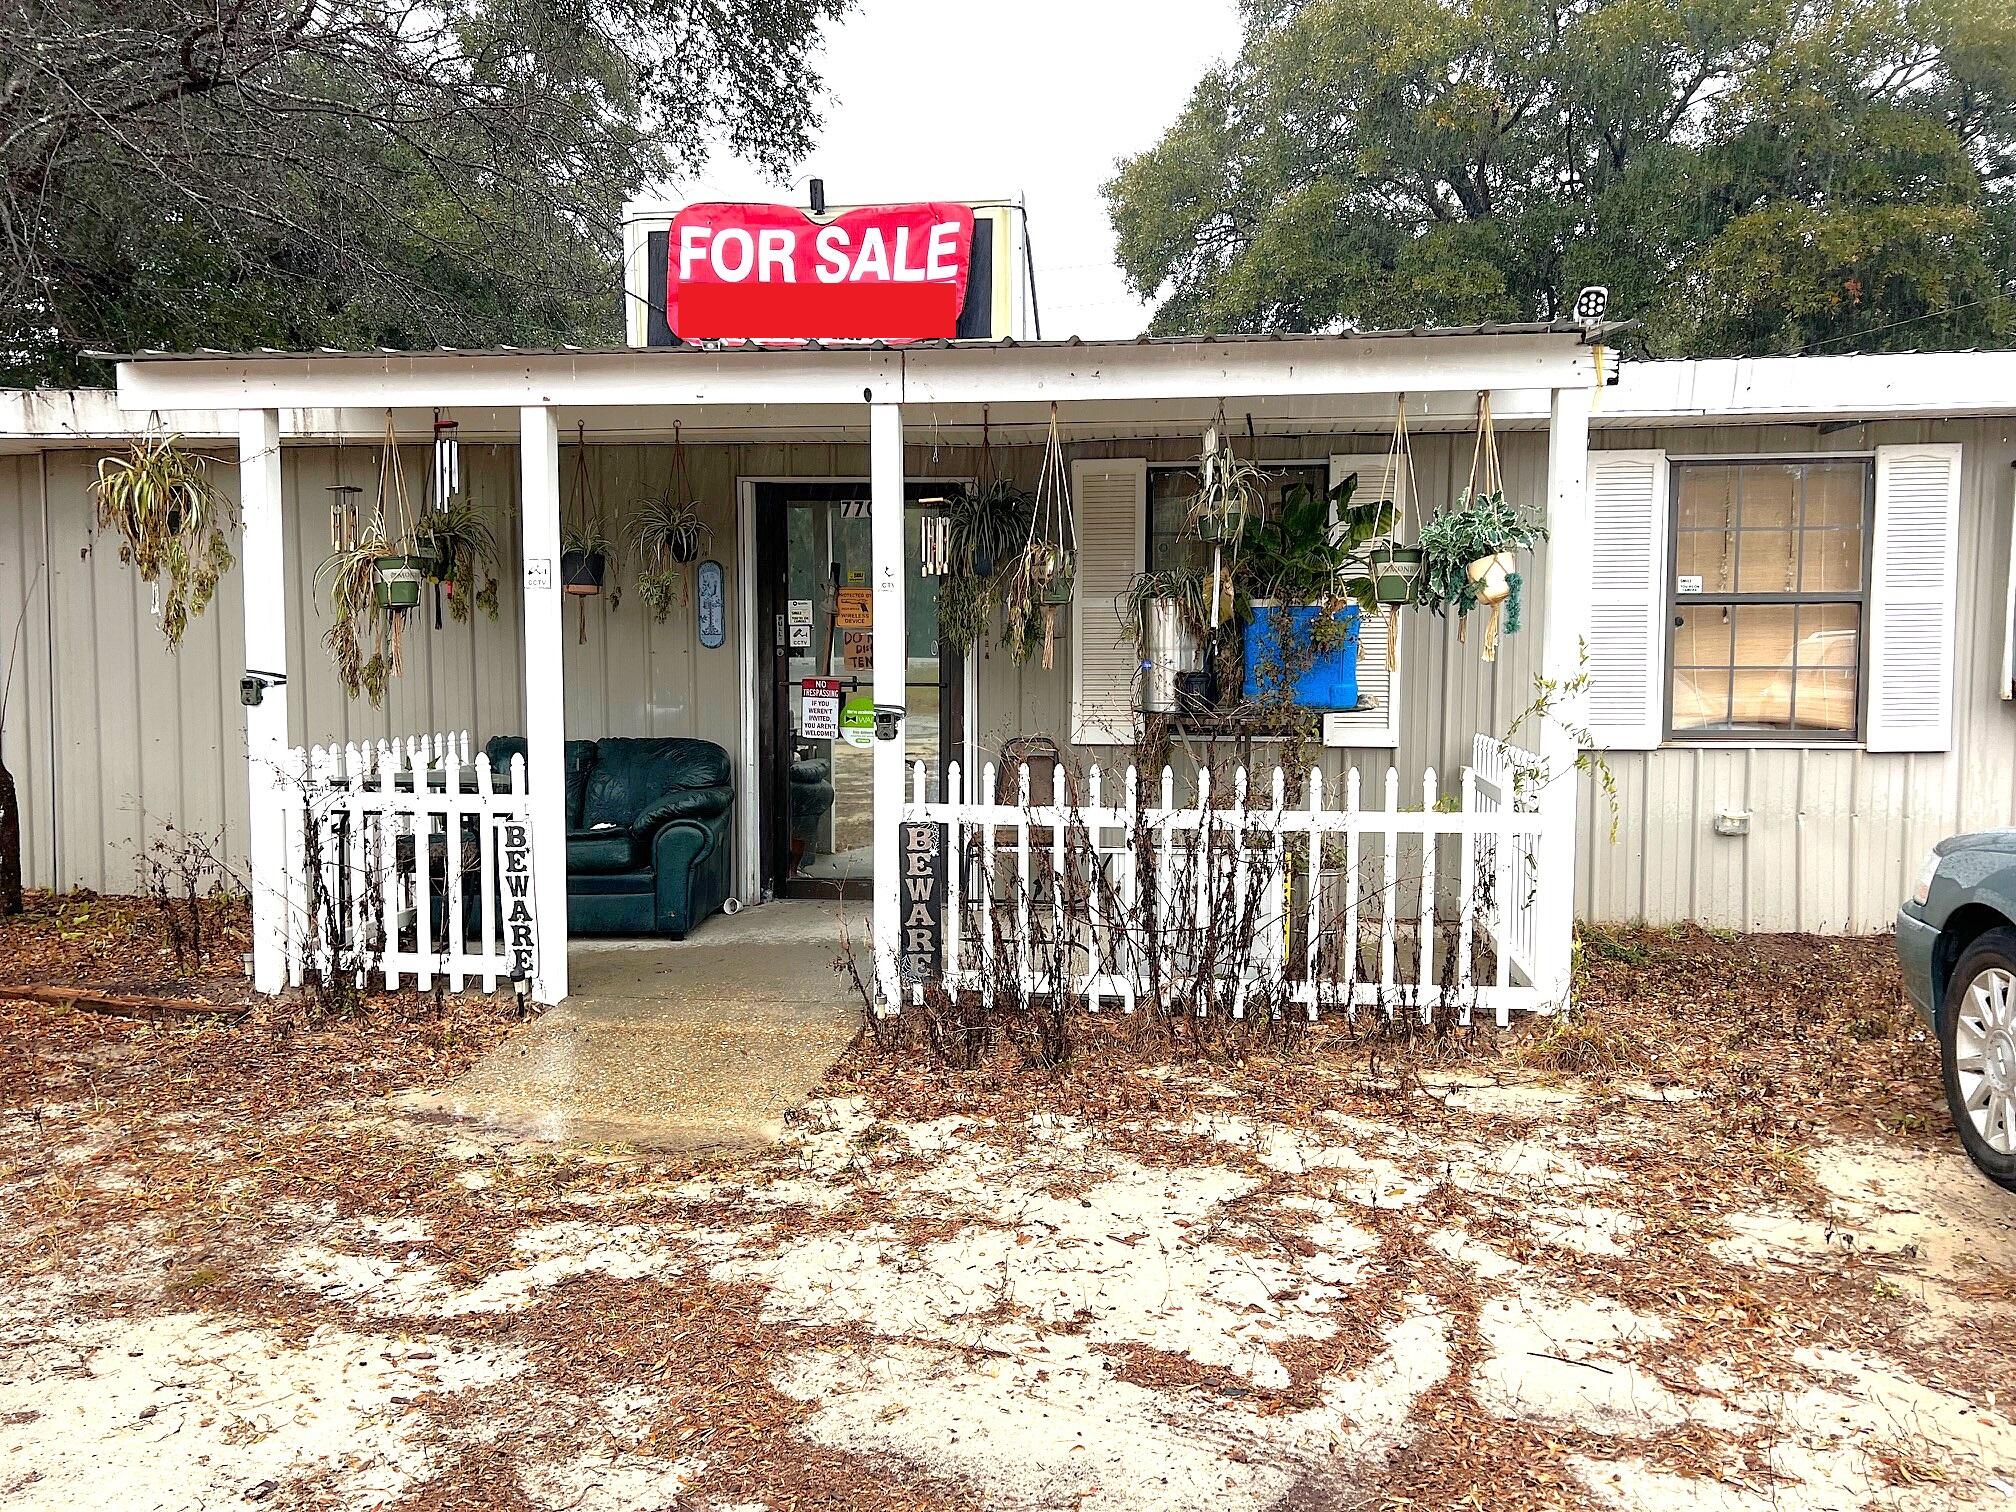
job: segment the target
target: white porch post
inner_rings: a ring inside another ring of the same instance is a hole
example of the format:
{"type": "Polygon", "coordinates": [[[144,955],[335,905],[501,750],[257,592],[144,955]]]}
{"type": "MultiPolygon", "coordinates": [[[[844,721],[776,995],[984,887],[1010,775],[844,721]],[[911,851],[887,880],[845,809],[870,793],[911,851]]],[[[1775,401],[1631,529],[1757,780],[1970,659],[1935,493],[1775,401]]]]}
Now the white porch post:
{"type": "MultiPolygon", "coordinates": [[[[1591,389],[1555,388],[1551,395],[1548,467],[1548,529],[1542,657],[1543,675],[1562,686],[1582,675],[1591,587],[1592,544],[1587,493],[1587,462],[1591,389]]],[[[1577,742],[1570,732],[1584,723],[1584,697],[1566,698],[1542,723],[1538,753],[1545,774],[1538,801],[1549,825],[1536,880],[1538,988],[1558,1005],[1567,1006],[1570,985],[1576,881],[1579,868],[1577,742]]]]}
{"type": "Polygon", "coordinates": [[[249,797],[248,853],[253,931],[253,982],[256,992],[276,994],[285,986],[288,894],[285,826],[281,809],[288,724],[286,580],[282,543],[280,430],[278,410],[241,410],[239,464],[243,598],[247,674],[268,674],[259,704],[245,708],[249,797]]]}
{"type": "MultiPolygon", "coordinates": [[[[904,547],[904,484],[901,406],[888,402],[870,405],[871,544],[873,613],[872,648],[872,697],[878,707],[906,708],[907,648],[904,547]]],[[[871,930],[879,1004],[891,1008],[898,1003],[897,958],[900,934],[900,864],[897,827],[904,791],[905,721],[899,719],[895,740],[876,739],[873,756],[873,897],[871,930]]]]}
{"type": "Polygon", "coordinates": [[[530,993],[535,1001],[548,1005],[562,1002],[569,990],[566,870],[565,739],[561,554],[561,500],[557,425],[550,407],[528,406],[521,409],[522,602],[524,630],[524,708],[532,837],[533,896],[538,958],[530,993]]]}

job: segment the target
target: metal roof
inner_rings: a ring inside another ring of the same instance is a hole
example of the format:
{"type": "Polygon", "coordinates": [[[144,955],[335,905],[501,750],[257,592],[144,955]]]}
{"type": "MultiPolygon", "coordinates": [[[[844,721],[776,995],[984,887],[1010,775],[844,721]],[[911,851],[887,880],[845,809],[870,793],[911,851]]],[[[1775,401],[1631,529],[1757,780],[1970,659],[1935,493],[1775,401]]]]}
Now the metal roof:
{"type": "Polygon", "coordinates": [[[205,348],[184,352],[148,349],[131,352],[89,350],[84,355],[105,361],[262,361],[444,356],[451,357],[674,357],[691,353],[764,353],[818,351],[851,352],[1103,348],[1340,342],[1417,338],[1570,335],[1592,345],[1635,327],[1637,322],[1550,321],[1317,332],[1229,333],[1121,338],[1026,340],[1007,338],[982,340],[930,339],[903,342],[806,339],[785,345],[745,341],[680,342],[658,347],[607,346],[378,348],[297,350],[269,348],[235,351],[205,348]]]}

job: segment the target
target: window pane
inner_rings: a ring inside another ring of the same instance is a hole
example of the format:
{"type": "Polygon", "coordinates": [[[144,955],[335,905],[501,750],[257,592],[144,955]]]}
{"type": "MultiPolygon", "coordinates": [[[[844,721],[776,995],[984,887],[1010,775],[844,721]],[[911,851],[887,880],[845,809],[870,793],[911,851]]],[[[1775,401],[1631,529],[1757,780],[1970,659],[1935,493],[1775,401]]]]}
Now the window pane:
{"type": "Polygon", "coordinates": [[[1789,666],[1775,669],[1740,668],[1733,674],[1731,726],[1737,728],[1754,728],[1781,729],[1790,727],[1793,674],[1789,666]]]}
{"type": "Polygon", "coordinates": [[[1739,529],[1793,528],[1797,523],[1801,473],[1803,469],[1798,465],[1752,464],[1739,467],[1739,529]]]}
{"type": "Polygon", "coordinates": [[[1796,714],[1798,728],[1851,733],[1856,729],[1856,712],[1858,677],[1854,670],[1802,668],[1797,672],[1796,714]]]}
{"type": "Polygon", "coordinates": [[[1801,537],[1801,590],[1808,592],[1853,592],[1861,587],[1863,540],[1860,528],[1820,528],[1803,531],[1801,537]]]}
{"type": "Polygon", "coordinates": [[[1729,672],[1695,668],[1675,668],[1672,687],[1672,721],[1675,731],[1723,726],[1727,721],[1730,687],[1729,672]]]}
{"type": "Polygon", "coordinates": [[[1797,610],[1792,605],[1740,605],[1729,609],[1734,623],[1734,666],[1756,668],[1787,668],[1792,664],[1797,610]]]}
{"type": "Polygon", "coordinates": [[[1674,665],[1684,667],[1727,667],[1731,661],[1731,610],[1722,606],[1690,606],[1683,601],[1676,610],[1673,646],[1674,665]]]}
{"type": "Polygon", "coordinates": [[[1739,532],[1736,591],[1744,593],[1785,593],[1797,588],[1796,566],[1793,554],[1794,533],[1789,530],[1746,530],[1739,532]]]}
{"type": "Polygon", "coordinates": [[[1705,465],[1679,467],[1677,528],[1683,531],[1702,530],[1727,533],[1735,528],[1734,505],[1737,467],[1705,465]]]}
{"type": "Polygon", "coordinates": [[[1854,672],[1859,664],[1860,606],[1852,604],[1805,605],[1800,608],[1798,621],[1799,637],[1795,659],[1801,668],[1818,667],[1854,672]]]}
{"type": "Polygon", "coordinates": [[[1701,591],[1709,593],[1728,592],[1733,588],[1733,535],[1690,530],[1679,535],[1676,544],[1676,574],[1681,577],[1698,577],[1701,581],[1701,591]]]}
{"type": "Polygon", "coordinates": [[[1209,561],[1202,542],[1182,539],[1189,503],[1196,490],[1196,474],[1184,469],[1150,469],[1148,493],[1149,535],[1146,566],[1155,570],[1198,565],[1209,561]]]}
{"type": "Polygon", "coordinates": [[[1806,469],[1806,489],[1803,520],[1807,527],[1851,527],[1859,531],[1863,520],[1867,475],[1867,463],[1810,464],[1806,469]]]}

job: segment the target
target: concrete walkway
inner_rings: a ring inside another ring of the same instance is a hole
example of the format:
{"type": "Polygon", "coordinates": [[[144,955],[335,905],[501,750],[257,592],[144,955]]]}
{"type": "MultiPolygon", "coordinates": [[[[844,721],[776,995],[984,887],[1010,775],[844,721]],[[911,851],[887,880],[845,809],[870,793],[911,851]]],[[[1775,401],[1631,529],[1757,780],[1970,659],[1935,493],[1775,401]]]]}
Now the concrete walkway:
{"type": "MultiPolygon", "coordinates": [[[[860,1007],[850,982],[832,969],[840,944],[840,904],[790,899],[710,920],[687,940],[576,941],[570,954],[570,1000],[508,1039],[448,1088],[398,1099],[410,1113],[477,1120],[543,1140],[633,1143],[666,1148],[746,1147],[776,1140],[786,1111],[803,1101],[853,1037],[860,1007]]],[[[862,904],[852,904],[847,919],[857,935],[863,931],[862,904]]]]}

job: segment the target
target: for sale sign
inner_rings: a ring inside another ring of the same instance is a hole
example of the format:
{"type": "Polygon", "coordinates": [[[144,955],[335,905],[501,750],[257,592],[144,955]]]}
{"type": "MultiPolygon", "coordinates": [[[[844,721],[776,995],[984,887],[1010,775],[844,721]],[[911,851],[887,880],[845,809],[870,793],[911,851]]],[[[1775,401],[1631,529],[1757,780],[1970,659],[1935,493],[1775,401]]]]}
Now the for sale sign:
{"type": "Polygon", "coordinates": [[[966,292],[974,217],[969,207],[936,202],[857,209],[822,222],[791,206],[710,203],[687,206],[671,222],[667,262],[666,312],[669,329],[681,339],[738,339],[756,341],[827,339],[911,340],[954,337],[966,292]]]}

